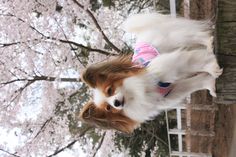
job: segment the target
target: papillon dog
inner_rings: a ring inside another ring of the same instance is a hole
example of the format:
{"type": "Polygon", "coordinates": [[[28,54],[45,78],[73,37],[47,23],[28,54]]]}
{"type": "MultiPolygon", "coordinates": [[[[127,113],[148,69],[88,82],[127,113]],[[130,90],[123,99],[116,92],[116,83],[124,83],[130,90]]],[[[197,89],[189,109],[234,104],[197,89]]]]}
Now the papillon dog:
{"type": "Polygon", "coordinates": [[[124,22],[123,27],[127,32],[134,33],[137,37],[137,42],[132,55],[120,56],[109,61],[92,65],[87,68],[82,75],[82,80],[93,90],[93,99],[83,107],[80,113],[80,117],[83,121],[102,128],[113,129],[126,133],[130,133],[142,123],[153,118],[163,111],[181,103],[182,100],[193,92],[205,89],[209,90],[210,94],[215,97],[215,79],[221,75],[222,71],[218,65],[215,55],[211,51],[212,32],[210,22],[197,21],[181,18],[173,18],[169,15],[164,15],[157,13],[152,13],[148,14],[139,14],[131,16],[124,22]]]}

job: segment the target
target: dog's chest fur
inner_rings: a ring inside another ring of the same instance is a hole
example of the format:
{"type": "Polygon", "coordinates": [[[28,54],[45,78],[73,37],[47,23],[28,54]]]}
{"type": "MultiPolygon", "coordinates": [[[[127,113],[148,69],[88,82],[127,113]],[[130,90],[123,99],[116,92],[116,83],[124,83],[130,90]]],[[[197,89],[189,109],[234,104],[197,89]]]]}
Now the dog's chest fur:
{"type": "Polygon", "coordinates": [[[123,83],[122,92],[124,93],[125,97],[126,104],[123,109],[124,113],[129,117],[139,122],[144,122],[144,121],[152,119],[152,118],[160,113],[163,107],[163,106],[165,99],[160,93],[156,91],[156,87],[158,80],[150,74],[146,73],[141,75],[135,76],[125,79],[123,83]]]}

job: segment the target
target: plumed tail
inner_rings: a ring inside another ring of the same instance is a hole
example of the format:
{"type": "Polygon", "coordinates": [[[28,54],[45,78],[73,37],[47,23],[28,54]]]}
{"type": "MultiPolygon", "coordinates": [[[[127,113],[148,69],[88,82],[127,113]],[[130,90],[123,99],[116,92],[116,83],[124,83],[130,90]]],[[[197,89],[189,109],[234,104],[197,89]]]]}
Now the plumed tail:
{"type": "Polygon", "coordinates": [[[128,32],[133,33],[137,33],[147,29],[150,28],[157,26],[161,23],[165,21],[163,20],[170,17],[168,15],[164,15],[155,13],[150,13],[152,14],[136,14],[129,17],[128,18],[123,24],[123,29],[128,32]]]}
{"type": "Polygon", "coordinates": [[[187,28],[191,27],[193,29],[198,29],[202,31],[206,31],[209,30],[210,26],[210,22],[208,21],[201,21],[191,20],[181,17],[174,18],[169,15],[165,15],[157,13],[148,13],[144,14],[139,14],[133,15],[127,18],[127,19],[123,24],[123,29],[128,32],[132,33],[136,33],[147,30],[148,29],[159,29],[164,30],[167,28],[187,28]]]}
{"type": "Polygon", "coordinates": [[[170,49],[177,48],[182,48],[186,46],[190,45],[190,48],[193,45],[201,45],[206,46],[209,42],[211,34],[211,23],[208,21],[200,21],[192,20],[181,17],[174,18],[169,15],[165,15],[157,13],[151,13],[147,14],[138,14],[130,16],[123,24],[123,29],[128,32],[136,34],[138,41],[144,41],[149,43],[161,49],[167,48],[162,45],[168,45],[170,49]]]}

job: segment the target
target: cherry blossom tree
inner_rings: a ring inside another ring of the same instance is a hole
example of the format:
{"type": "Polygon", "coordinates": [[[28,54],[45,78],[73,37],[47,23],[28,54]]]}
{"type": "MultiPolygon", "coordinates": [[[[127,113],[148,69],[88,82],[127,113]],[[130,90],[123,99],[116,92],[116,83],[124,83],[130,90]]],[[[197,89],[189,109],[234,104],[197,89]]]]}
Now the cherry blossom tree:
{"type": "Polygon", "coordinates": [[[81,71],[90,63],[102,61],[108,57],[123,53],[131,52],[130,45],[131,42],[124,42],[126,36],[120,27],[122,22],[128,15],[136,12],[152,10],[152,1],[145,0],[138,3],[132,0],[120,1],[64,0],[37,0],[33,1],[27,0],[2,0],[0,3],[0,69],[1,73],[0,82],[0,132],[2,132],[0,146],[0,155],[21,157],[24,156],[59,156],[65,152],[65,150],[75,156],[91,156],[102,155],[111,153],[118,154],[121,150],[127,153],[122,146],[117,150],[114,144],[115,133],[111,131],[106,132],[80,123],[76,117],[82,105],[89,100],[90,96],[88,88],[81,81],[79,75],[81,71]],[[12,140],[6,137],[12,137],[12,140]]]}

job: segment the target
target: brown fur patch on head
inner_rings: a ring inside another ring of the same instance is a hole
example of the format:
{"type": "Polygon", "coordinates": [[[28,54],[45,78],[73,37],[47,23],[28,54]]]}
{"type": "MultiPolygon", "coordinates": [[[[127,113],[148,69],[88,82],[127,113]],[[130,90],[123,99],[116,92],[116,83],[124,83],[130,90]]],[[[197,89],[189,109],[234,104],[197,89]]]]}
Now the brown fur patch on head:
{"type": "Polygon", "coordinates": [[[120,56],[110,61],[109,61],[96,64],[90,66],[86,69],[82,75],[82,80],[90,86],[90,87],[94,88],[98,85],[96,84],[101,84],[106,81],[108,80],[114,82],[112,81],[117,81],[117,80],[126,78],[135,74],[142,71],[142,70],[140,67],[136,66],[135,67],[131,61],[131,56],[120,56]]]}
{"type": "Polygon", "coordinates": [[[122,112],[116,112],[108,111],[101,109],[96,106],[95,106],[93,102],[89,102],[89,103],[85,105],[80,113],[79,117],[83,121],[92,125],[106,129],[113,129],[126,133],[130,133],[134,130],[138,123],[124,115],[123,114],[122,112]]]}

